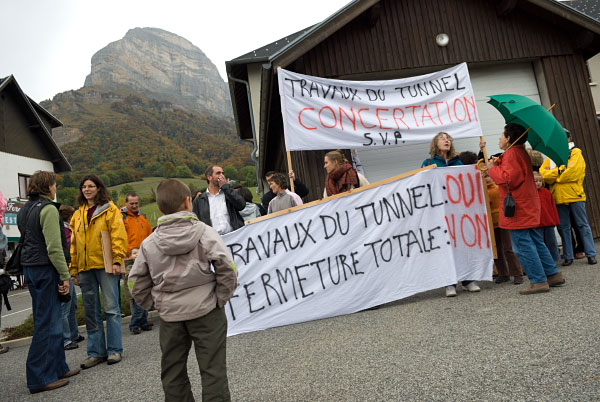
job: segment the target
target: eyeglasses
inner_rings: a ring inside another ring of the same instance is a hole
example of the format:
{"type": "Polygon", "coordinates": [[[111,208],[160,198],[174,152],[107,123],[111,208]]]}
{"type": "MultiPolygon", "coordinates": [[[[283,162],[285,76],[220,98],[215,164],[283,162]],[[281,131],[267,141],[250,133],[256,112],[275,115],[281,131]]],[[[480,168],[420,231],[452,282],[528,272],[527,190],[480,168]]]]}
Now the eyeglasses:
{"type": "Polygon", "coordinates": [[[95,185],[84,185],[80,187],[82,190],[85,189],[92,189],[98,187],[95,185]]]}

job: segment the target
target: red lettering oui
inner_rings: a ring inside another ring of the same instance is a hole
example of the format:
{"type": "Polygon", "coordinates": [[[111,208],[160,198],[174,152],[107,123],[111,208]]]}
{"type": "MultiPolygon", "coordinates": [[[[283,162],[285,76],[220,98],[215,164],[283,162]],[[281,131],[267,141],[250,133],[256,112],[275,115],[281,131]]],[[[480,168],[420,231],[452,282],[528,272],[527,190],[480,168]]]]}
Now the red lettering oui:
{"type": "Polygon", "coordinates": [[[454,248],[457,248],[457,242],[460,241],[465,245],[470,248],[477,246],[480,249],[485,248],[490,249],[490,238],[487,213],[482,215],[477,214],[473,216],[466,214],[461,215],[459,221],[455,214],[451,214],[445,217],[450,237],[454,248]],[[482,246],[482,242],[484,233],[485,235],[485,245],[482,246]],[[457,236],[457,220],[459,225],[458,228],[459,232],[457,236]]]}
{"type": "Polygon", "coordinates": [[[451,175],[446,175],[446,188],[448,201],[453,204],[458,204],[462,203],[467,209],[471,206],[475,200],[475,196],[477,196],[477,202],[482,205],[483,199],[481,181],[481,176],[479,172],[474,173],[458,174],[458,178],[451,175]]]}

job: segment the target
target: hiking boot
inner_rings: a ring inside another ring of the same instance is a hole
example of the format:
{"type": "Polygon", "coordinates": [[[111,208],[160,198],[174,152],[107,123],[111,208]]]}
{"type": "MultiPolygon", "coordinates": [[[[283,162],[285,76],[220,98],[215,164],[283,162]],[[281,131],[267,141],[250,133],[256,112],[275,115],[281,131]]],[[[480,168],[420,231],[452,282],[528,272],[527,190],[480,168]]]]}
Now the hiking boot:
{"type": "Polygon", "coordinates": [[[150,325],[146,324],[147,325],[144,325],[140,328],[144,331],[150,331],[154,328],[150,325]]]}
{"type": "Polygon", "coordinates": [[[495,280],[493,281],[497,284],[505,283],[506,282],[510,281],[510,277],[506,276],[497,276],[495,280]]]}
{"type": "Polygon", "coordinates": [[[522,295],[527,295],[541,293],[547,292],[549,291],[549,287],[548,282],[544,282],[542,283],[530,283],[530,285],[523,289],[521,289],[519,293],[522,295]]]}
{"type": "Polygon", "coordinates": [[[547,282],[550,287],[557,287],[565,285],[565,281],[566,282],[564,278],[560,272],[556,273],[547,277],[547,282]]]}
{"type": "Polygon", "coordinates": [[[108,365],[110,365],[118,363],[121,361],[121,354],[117,353],[112,353],[114,354],[109,354],[107,362],[108,365]]]}
{"type": "Polygon", "coordinates": [[[130,329],[130,333],[131,331],[132,335],[137,335],[142,333],[142,328],[138,327],[133,327],[131,328],[130,329]]]}
{"type": "Polygon", "coordinates": [[[80,367],[83,369],[88,369],[93,367],[107,360],[107,357],[101,357],[89,356],[81,363],[80,367]]]}
{"type": "Polygon", "coordinates": [[[5,353],[9,351],[9,347],[7,346],[1,346],[0,344],[0,354],[1,354],[5,353]]]}
{"type": "Polygon", "coordinates": [[[81,369],[77,368],[75,369],[73,369],[67,372],[61,376],[58,377],[61,379],[68,378],[76,375],[80,373],[81,369]]]}
{"type": "Polygon", "coordinates": [[[588,263],[589,265],[593,265],[597,264],[597,261],[595,257],[593,256],[589,257],[588,258],[588,263]]]}
{"type": "Polygon", "coordinates": [[[79,336],[74,340],[72,341],[78,343],[86,339],[85,338],[85,337],[81,335],[77,335],[79,336]]]}
{"type": "Polygon", "coordinates": [[[471,282],[467,285],[462,287],[465,289],[469,291],[470,292],[478,292],[481,290],[479,286],[475,283],[477,282],[471,282]]]}
{"type": "Polygon", "coordinates": [[[457,296],[456,290],[455,286],[447,286],[446,289],[446,297],[453,297],[457,296]]]}
{"type": "Polygon", "coordinates": [[[562,266],[568,266],[572,265],[573,261],[573,259],[565,259],[563,263],[562,262],[562,266]]]}
{"type": "Polygon", "coordinates": [[[60,379],[43,387],[35,389],[30,389],[30,393],[32,394],[53,390],[59,388],[68,384],[69,380],[64,379],[60,379]]]}
{"type": "Polygon", "coordinates": [[[513,282],[515,285],[519,285],[523,283],[524,281],[523,276],[521,275],[517,275],[515,276],[514,277],[513,282]]]}
{"type": "Polygon", "coordinates": [[[71,341],[66,345],[64,346],[64,350],[71,350],[76,349],[80,346],[75,342],[71,341]]]}

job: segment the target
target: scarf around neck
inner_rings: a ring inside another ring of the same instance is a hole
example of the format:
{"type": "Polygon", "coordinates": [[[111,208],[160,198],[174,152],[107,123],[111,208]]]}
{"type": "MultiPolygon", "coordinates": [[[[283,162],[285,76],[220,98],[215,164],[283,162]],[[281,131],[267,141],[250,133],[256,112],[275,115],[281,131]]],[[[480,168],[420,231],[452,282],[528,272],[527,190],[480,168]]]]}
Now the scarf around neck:
{"type": "Polygon", "coordinates": [[[330,196],[350,190],[352,186],[356,186],[358,183],[358,176],[356,170],[349,163],[345,163],[326,176],[326,184],[325,184],[327,195],[330,196]]]}

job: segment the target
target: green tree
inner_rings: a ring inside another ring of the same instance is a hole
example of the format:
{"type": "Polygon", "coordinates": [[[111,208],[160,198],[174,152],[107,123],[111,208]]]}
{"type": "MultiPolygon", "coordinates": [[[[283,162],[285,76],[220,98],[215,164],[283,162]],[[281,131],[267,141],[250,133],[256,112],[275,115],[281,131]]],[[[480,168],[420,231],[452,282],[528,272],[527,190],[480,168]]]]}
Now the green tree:
{"type": "Polygon", "coordinates": [[[240,180],[244,181],[246,186],[248,187],[252,187],[257,185],[256,172],[256,168],[253,166],[245,166],[240,169],[240,180]]]}
{"type": "Polygon", "coordinates": [[[231,179],[237,180],[239,179],[237,170],[234,166],[228,165],[223,168],[224,174],[226,178],[231,179]]]}
{"type": "Polygon", "coordinates": [[[129,184],[126,184],[121,188],[119,193],[124,196],[128,193],[131,192],[135,191],[134,190],[133,186],[129,184]]]}
{"type": "Polygon", "coordinates": [[[113,185],[110,178],[107,174],[102,174],[100,175],[99,176],[101,180],[102,180],[106,187],[109,187],[113,185]]]}
{"type": "Polygon", "coordinates": [[[190,178],[194,177],[192,172],[190,168],[188,166],[184,165],[178,165],[175,169],[175,177],[182,178],[190,178]]]}
{"type": "Polygon", "coordinates": [[[118,200],[119,196],[119,192],[115,189],[110,192],[111,198],[114,201],[112,202],[116,202],[118,200]]]}
{"type": "Polygon", "coordinates": [[[66,205],[76,206],[76,201],[78,194],[78,189],[71,187],[64,187],[56,191],[58,192],[56,193],[57,199],[61,204],[66,205]]]}
{"type": "Polygon", "coordinates": [[[174,164],[171,162],[166,162],[163,164],[162,171],[162,176],[166,178],[170,178],[174,177],[176,172],[174,164]]]}

